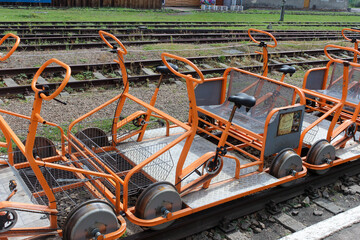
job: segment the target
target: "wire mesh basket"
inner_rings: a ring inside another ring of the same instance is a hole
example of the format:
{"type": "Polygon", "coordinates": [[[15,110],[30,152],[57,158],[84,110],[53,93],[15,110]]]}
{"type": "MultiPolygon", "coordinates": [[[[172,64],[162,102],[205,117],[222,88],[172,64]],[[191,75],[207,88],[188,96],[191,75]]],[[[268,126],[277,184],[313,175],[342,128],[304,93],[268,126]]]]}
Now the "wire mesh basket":
{"type": "MultiPolygon", "coordinates": [[[[143,168],[143,171],[153,178],[157,181],[163,181],[167,178],[174,166],[174,162],[171,155],[171,151],[165,151],[162,155],[151,162],[143,168]]],[[[152,145],[145,146],[141,146],[135,143],[132,147],[122,150],[122,153],[134,163],[137,164],[141,163],[145,159],[149,158],[153,154],[164,148],[167,145],[164,143],[160,143],[152,145]]]]}

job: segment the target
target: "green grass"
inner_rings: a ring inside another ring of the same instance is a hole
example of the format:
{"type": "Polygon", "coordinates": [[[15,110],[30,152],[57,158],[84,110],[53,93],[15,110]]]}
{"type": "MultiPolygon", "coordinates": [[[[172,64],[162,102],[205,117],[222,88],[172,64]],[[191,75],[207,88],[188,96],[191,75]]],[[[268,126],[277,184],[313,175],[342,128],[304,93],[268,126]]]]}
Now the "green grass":
{"type": "MultiPolygon", "coordinates": [[[[187,21],[194,22],[198,21],[205,22],[209,21],[234,22],[248,23],[253,22],[277,22],[279,19],[279,11],[253,10],[248,10],[243,13],[221,12],[210,12],[194,11],[189,14],[183,14],[172,11],[135,10],[118,8],[102,9],[77,8],[67,9],[44,9],[39,13],[38,8],[18,9],[0,8],[0,21],[34,21],[38,22],[55,21],[65,22],[72,21],[173,21],[178,22],[187,21]]],[[[287,11],[285,17],[285,21],[290,22],[302,22],[305,20],[308,22],[356,22],[360,21],[360,16],[352,13],[325,12],[287,11]]],[[[334,27],[324,27],[324,29],[331,29],[334,27]]]]}

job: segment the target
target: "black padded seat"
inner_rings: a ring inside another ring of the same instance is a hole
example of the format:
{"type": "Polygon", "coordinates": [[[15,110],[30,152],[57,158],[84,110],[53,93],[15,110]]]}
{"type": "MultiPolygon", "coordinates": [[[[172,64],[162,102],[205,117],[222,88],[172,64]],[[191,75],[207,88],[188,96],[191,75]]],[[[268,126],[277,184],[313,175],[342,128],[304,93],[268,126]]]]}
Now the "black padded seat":
{"type": "MultiPolygon", "coordinates": [[[[168,66],[162,65],[156,67],[156,71],[161,73],[162,74],[166,74],[173,73],[166,67],[168,66]]],[[[178,71],[178,66],[170,63],[168,64],[176,71],[178,71]]]]}
{"type": "Polygon", "coordinates": [[[248,94],[244,93],[238,93],[238,94],[231,96],[227,99],[231,102],[232,102],[239,108],[242,106],[249,108],[253,107],[256,103],[256,100],[254,96],[249,96],[248,94]]]}
{"type": "Polygon", "coordinates": [[[292,74],[296,72],[296,69],[293,67],[288,65],[284,65],[277,71],[279,71],[286,74],[292,74]]]}

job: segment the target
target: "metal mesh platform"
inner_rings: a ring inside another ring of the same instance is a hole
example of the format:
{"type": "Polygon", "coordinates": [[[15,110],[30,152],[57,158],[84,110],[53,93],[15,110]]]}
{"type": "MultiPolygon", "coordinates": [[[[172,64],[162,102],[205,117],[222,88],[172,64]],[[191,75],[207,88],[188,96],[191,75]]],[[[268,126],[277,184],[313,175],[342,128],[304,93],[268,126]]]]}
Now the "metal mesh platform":
{"type": "MultiPolygon", "coordinates": [[[[247,113],[244,106],[237,110],[233,119],[233,123],[246,129],[258,134],[263,133],[266,119],[271,110],[275,108],[288,106],[292,104],[292,100],[295,92],[294,89],[272,82],[263,79],[258,77],[235,71],[231,71],[229,80],[226,100],[229,96],[235,95],[238,93],[245,93],[256,98],[256,105],[250,109],[247,113]]],[[[210,112],[223,118],[228,121],[233,105],[227,100],[222,105],[204,106],[200,106],[200,108],[210,112]]]]}

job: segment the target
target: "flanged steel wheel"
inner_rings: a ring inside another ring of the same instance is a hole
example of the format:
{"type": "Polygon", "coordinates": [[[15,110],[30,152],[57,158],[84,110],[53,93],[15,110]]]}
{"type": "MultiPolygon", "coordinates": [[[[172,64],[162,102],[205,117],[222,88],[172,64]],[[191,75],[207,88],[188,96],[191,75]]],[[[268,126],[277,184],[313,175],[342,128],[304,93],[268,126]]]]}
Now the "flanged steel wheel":
{"type": "MultiPolygon", "coordinates": [[[[171,183],[167,182],[159,182],[152,184],[143,191],[140,195],[136,203],[135,208],[135,215],[142,219],[153,219],[160,216],[166,217],[167,213],[177,211],[181,209],[182,205],[182,201],[180,196],[175,187],[171,183]]],[[[171,225],[175,221],[171,221],[155,226],[149,228],[155,230],[160,230],[165,228],[171,225]]]]}
{"type": "MultiPolygon", "coordinates": [[[[45,158],[57,155],[56,150],[54,143],[50,140],[44,137],[36,136],[35,138],[33,152],[34,157],[38,156],[41,158],[45,158]]],[[[14,163],[21,163],[27,161],[25,156],[23,154],[19,149],[17,146],[14,151],[13,160],[14,158],[14,163]]],[[[24,146],[26,142],[26,140],[25,139],[23,142],[24,146]]]]}
{"type": "MultiPolygon", "coordinates": [[[[326,163],[326,162],[335,160],[336,154],[335,147],[329,143],[326,139],[321,139],[313,144],[309,150],[308,154],[307,155],[307,162],[314,165],[320,165],[326,163]]],[[[320,170],[314,170],[312,171],[320,175],[324,174],[330,170],[330,168],[326,168],[328,169],[320,170]]]]}
{"type": "MultiPolygon", "coordinates": [[[[100,147],[109,146],[110,144],[106,134],[102,129],[94,127],[90,127],[82,130],[76,133],[75,136],[77,138],[84,144],[88,147],[90,148],[95,147],[100,147]]],[[[73,147],[72,150],[73,152],[77,152],[76,151],[73,147]]]]}
{"type": "Polygon", "coordinates": [[[16,222],[17,224],[18,217],[17,213],[13,210],[12,209],[2,208],[4,209],[0,209],[0,233],[3,233],[8,231],[15,226],[16,222]]]}
{"type": "MultiPolygon", "coordinates": [[[[275,157],[271,165],[270,170],[270,174],[277,178],[281,178],[290,175],[294,172],[300,172],[302,169],[302,162],[301,157],[297,154],[291,149],[284,149],[275,157]]],[[[287,188],[297,182],[295,181],[291,181],[280,185],[287,188]]]]}
{"type": "Polygon", "coordinates": [[[97,239],[98,236],[113,232],[118,229],[119,225],[116,215],[111,205],[105,201],[96,199],[85,202],[79,205],[74,209],[70,212],[67,218],[63,227],[63,240],[74,240],[93,239],[97,239]]]}

